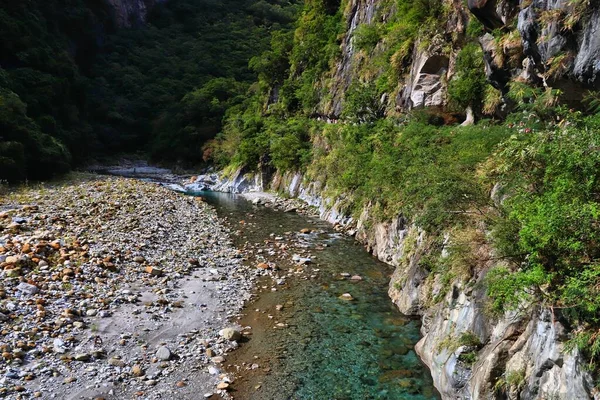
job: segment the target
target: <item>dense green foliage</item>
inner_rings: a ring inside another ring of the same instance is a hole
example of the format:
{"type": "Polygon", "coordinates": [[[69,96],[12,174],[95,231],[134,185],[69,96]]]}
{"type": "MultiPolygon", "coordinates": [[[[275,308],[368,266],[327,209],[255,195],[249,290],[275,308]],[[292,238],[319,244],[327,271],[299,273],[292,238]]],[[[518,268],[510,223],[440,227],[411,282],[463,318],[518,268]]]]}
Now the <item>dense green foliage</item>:
{"type": "MultiPolygon", "coordinates": [[[[488,280],[490,293],[494,299],[494,305],[498,310],[520,307],[532,303],[549,305],[561,311],[562,315],[575,326],[588,326],[581,333],[587,335],[600,327],[598,313],[600,306],[600,153],[599,121],[597,117],[590,117],[562,128],[556,127],[513,137],[502,145],[494,159],[493,177],[501,181],[509,196],[503,204],[501,217],[495,226],[496,247],[514,262],[514,266],[495,270],[488,280]]],[[[594,350],[598,345],[593,337],[583,347],[594,350]]],[[[594,357],[600,355],[600,348],[592,351],[594,357]]]]}
{"type": "Polygon", "coordinates": [[[157,160],[198,161],[201,145],[221,130],[221,121],[226,109],[240,102],[250,83],[256,79],[255,73],[248,68],[248,60],[269,47],[271,30],[276,31],[291,25],[295,18],[295,7],[286,1],[239,1],[173,0],[157,6],[153,9],[148,25],[142,29],[124,29],[109,37],[93,70],[95,91],[92,100],[95,119],[101,127],[100,140],[115,149],[131,151],[150,143],[151,155],[157,160]]]}
{"type": "Polygon", "coordinates": [[[91,8],[84,0],[71,0],[66,3],[53,0],[30,2],[18,2],[2,0],[0,4],[0,113],[0,179],[47,178],[54,172],[59,172],[69,168],[72,156],[76,162],[93,142],[90,126],[86,117],[87,111],[85,97],[86,81],[82,74],[89,66],[88,52],[93,52],[96,47],[95,25],[105,22],[106,12],[99,4],[91,8]]]}
{"type": "Polygon", "coordinates": [[[0,111],[2,117],[0,179],[43,179],[83,161],[89,156],[124,152],[149,151],[156,160],[199,162],[201,145],[221,130],[221,121],[226,109],[241,102],[256,73],[248,67],[248,60],[268,49],[272,32],[288,32],[296,18],[296,4],[286,1],[246,1],[173,0],[159,3],[150,13],[147,24],[116,30],[108,3],[87,0],[12,2],[2,0],[0,10],[0,111]]]}
{"type": "Polygon", "coordinates": [[[510,135],[504,127],[488,127],[486,134],[482,136],[480,127],[438,127],[420,122],[412,122],[398,127],[388,119],[374,124],[329,126],[324,132],[325,138],[333,150],[316,158],[314,167],[309,171],[317,178],[326,182],[329,188],[337,193],[352,193],[350,208],[358,213],[369,203],[380,213],[380,217],[391,217],[398,214],[417,219],[420,225],[431,231],[458,221],[471,212],[473,207],[487,202],[487,195],[484,188],[477,184],[475,167],[487,158],[496,144],[510,135]]]}
{"type": "Polygon", "coordinates": [[[448,88],[448,94],[450,98],[456,105],[464,108],[471,107],[479,113],[482,106],[483,97],[487,84],[484,71],[483,54],[479,45],[474,43],[470,43],[463,47],[457,57],[456,65],[457,73],[454,78],[450,81],[448,88]]]}

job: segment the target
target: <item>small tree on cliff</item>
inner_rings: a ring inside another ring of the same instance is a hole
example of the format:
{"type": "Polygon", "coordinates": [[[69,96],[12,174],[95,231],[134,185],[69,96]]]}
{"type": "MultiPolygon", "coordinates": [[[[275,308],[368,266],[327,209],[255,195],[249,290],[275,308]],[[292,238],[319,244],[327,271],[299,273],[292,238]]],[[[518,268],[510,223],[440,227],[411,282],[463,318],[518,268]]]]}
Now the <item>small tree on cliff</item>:
{"type": "Polygon", "coordinates": [[[459,52],[456,63],[456,73],[448,85],[448,93],[450,98],[451,104],[466,110],[469,118],[469,113],[477,113],[481,110],[482,102],[486,86],[487,85],[484,70],[483,55],[480,46],[474,43],[469,43],[459,52]]]}

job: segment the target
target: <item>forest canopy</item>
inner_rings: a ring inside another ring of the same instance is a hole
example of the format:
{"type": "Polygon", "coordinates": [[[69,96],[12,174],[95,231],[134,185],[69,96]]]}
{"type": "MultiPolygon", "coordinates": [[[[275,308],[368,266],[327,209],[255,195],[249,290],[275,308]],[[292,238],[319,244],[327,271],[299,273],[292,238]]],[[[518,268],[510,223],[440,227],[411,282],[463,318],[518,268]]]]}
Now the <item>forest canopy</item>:
{"type": "Polygon", "coordinates": [[[226,109],[240,102],[258,73],[248,67],[248,60],[268,49],[272,32],[291,30],[299,7],[289,1],[175,0],[157,4],[147,16],[147,22],[118,30],[106,3],[89,0],[47,1],[16,2],[0,0],[0,117],[0,179],[13,181],[27,179],[45,179],[94,157],[112,156],[122,152],[142,152],[150,154],[154,159],[192,163],[200,161],[202,143],[220,131],[222,118],[226,109]]]}

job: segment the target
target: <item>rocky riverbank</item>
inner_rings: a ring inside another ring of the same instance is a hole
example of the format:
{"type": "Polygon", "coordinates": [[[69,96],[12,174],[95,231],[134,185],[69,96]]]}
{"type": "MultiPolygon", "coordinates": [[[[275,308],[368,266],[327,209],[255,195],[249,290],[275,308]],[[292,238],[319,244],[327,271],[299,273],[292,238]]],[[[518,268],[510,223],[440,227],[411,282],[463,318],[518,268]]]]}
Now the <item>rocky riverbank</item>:
{"type": "Polygon", "coordinates": [[[256,272],[243,265],[242,254],[230,242],[230,235],[213,210],[198,198],[182,196],[156,184],[120,178],[77,175],[65,183],[26,188],[5,193],[0,200],[0,397],[15,398],[37,397],[62,399],[79,398],[114,399],[133,398],[190,398],[227,396],[225,389],[230,378],[222,374],[219,367],[226,353],[237,346],[237,334],[223,336],[218,334],[238,312],[250,293],[256,272]]]}

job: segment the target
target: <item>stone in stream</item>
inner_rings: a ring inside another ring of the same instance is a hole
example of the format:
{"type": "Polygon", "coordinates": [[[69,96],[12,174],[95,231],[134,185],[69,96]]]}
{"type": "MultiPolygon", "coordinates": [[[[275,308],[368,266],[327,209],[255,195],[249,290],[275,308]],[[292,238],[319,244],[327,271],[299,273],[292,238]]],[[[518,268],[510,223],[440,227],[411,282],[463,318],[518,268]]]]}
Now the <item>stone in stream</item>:
{"type": "Polygon", "coordinates": [[[341,295],[340,294],[339,299],[347,301],[351,301],[355,299],[353,297],[352,295],[348,293],[345,293],[341,295]]]}
{"type": "Polygon", "coordinates": [[[213,366],[210,366],[208,369],[209,374],[212,375],[218,375],[220,372],[221,371],[217,368],[213,366]]]}
{"type": "Polygon", "coordinates": [[[171,351],[165,346],[160,346],[156,353],[156,358],[160,359],[158,360],[168,361],[171,357],[171,351]]]}
{"type": "Polygon", "coordinates": [[[298,263],[303,264],[308,264],[312,262],[311,258],[304,258],[297,254],[294,254],[292,258],[292,260],[298,263]]]}
{"type": "Polygon", "coordinates": [[[225,328],[219,332],[220,336],[221,336],[225,339],[231,341],[235,341],[241,339],[241,333],[237,330],[233,328],[225,328]]]}

